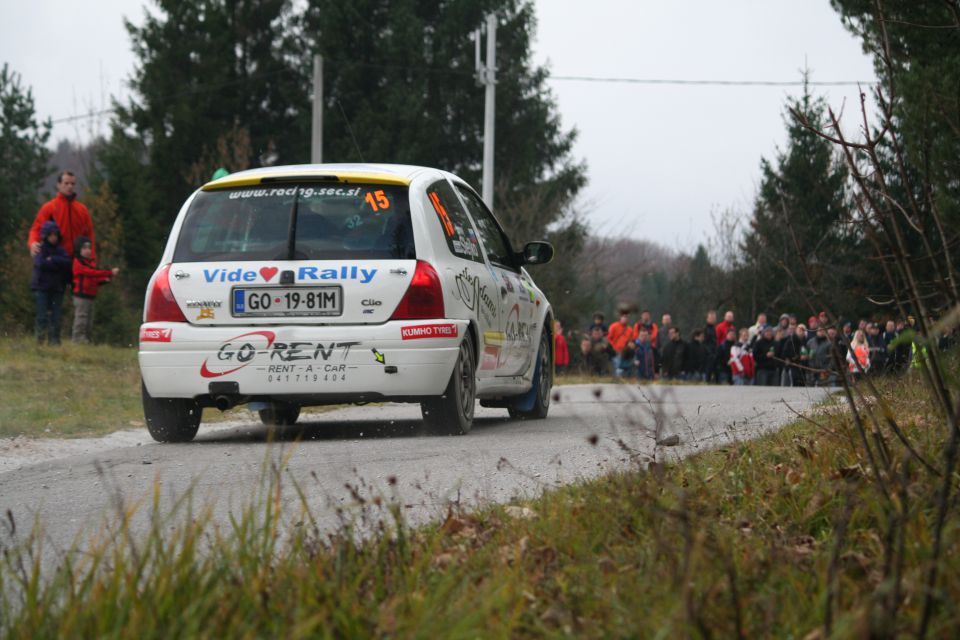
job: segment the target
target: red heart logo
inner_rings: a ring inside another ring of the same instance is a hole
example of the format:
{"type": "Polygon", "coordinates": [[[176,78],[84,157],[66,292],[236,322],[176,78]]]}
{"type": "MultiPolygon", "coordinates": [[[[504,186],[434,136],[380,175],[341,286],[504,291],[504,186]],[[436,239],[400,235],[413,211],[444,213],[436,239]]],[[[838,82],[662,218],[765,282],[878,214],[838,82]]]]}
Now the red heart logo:
{"type": "Polygon", "coordinates": [[[262,267],[259,271],[260,274],[267,283],[276,275],[278,271],[278,267],[262,267]]]}

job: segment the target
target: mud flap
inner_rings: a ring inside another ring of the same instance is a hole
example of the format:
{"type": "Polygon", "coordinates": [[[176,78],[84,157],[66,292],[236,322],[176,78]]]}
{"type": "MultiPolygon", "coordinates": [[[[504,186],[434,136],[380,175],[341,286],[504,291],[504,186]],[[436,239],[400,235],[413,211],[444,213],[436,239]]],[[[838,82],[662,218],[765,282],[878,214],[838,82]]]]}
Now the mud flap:
{"type": "Polygon", "coordinates": [[[539,391],[541,380],[540,369],[541,371],[541,359],[538,351],[532,385],[529,391],[521,396],[517,397],[511,405],[511,409],[522,412],[529,412],[533,410],[539,391]]]}

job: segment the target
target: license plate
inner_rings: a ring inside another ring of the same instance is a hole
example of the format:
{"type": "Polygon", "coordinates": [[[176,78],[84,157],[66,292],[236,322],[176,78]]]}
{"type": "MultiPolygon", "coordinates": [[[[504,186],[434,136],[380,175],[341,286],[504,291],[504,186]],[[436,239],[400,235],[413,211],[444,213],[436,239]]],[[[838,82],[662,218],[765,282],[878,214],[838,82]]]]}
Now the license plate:
{"type": "Polygon", "coordinates": [[[256,287],[234,288],[232,294],[232,312],[234,316],[339,316],[342,312],[342,287],[336,286],[324,287],[256,287]]]}

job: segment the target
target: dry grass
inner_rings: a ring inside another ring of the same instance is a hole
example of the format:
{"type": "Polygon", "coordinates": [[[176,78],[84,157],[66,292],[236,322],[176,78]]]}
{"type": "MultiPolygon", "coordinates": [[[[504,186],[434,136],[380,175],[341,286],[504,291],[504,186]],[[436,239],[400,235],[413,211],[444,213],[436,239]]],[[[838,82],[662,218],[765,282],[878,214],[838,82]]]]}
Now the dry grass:
{"type": "MultiPolygon", "coordinates": [[[[371,500],[359,497],[343,511],[344,527],[330,535],[315,528],[309,510],[281,509],[280,470],[266,472],[261,498],[224,531],[216,530],[207,516],[183,505],[173,518],[154,513],[154,527],[145,539],[129,540],[118,517],[111,536],[99,531],[92,554],[67,554],[54,574],[42,575],[33,563],[42,534],[7,540],[0,568],[0,634],[13,638],[157,636],[260,637],[553,637],[821,637],[829,594],[833,637],[893,636],[916,630],[922,599],[937,481],[906,460],[896,442],[888,442],[908,487],[899,503],[905,524],[901,592],[892,600],[899,615],[891,616],[892,570],[883,548],[889,519],[860,448],[849,412],[837,405],[816,415],[817,425],[804,421],[761,439],[702,454],[672,466],[641,469],[547,492],[539,499],[472,512],[451,511],[445,521],[420,529],[408,529],[401,516],[402,497],[393,492],[371,500]],[[385,525],[359,542],[352,524],[379,520],[385,525]]],[[[940,465],[945,431],[916,379],[883,382],[904,427],[922,453],[940,465]]],[[[960,629],[960,612],[952,605],[960,597],[959,516],[955,499],[949,517],[931,637],[955,637],[960,629]]]]}

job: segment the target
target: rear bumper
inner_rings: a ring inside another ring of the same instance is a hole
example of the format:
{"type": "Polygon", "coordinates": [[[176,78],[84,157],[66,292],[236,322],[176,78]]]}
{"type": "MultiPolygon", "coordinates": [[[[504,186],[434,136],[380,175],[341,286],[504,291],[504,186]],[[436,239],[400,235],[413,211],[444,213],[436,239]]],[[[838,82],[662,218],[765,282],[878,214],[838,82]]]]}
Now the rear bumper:
{"type": "Polygon", "coordinates": [[[228,327],[196,326],[184,323],[148,323],[140,326],[139,363],[144,384],[151,396],[163,398],[201,398],[210,394],[212,388],[232,387],[240,397],[295,397],[306,403],[311,399],[324,402],[361,397],[404,398],[440,395],[446,387],[458,354],[460,338],[466,334],[468,322],[460,320],[392,321],[381,325],[363,326],[313,326],[295,325],[228,327]]]}

